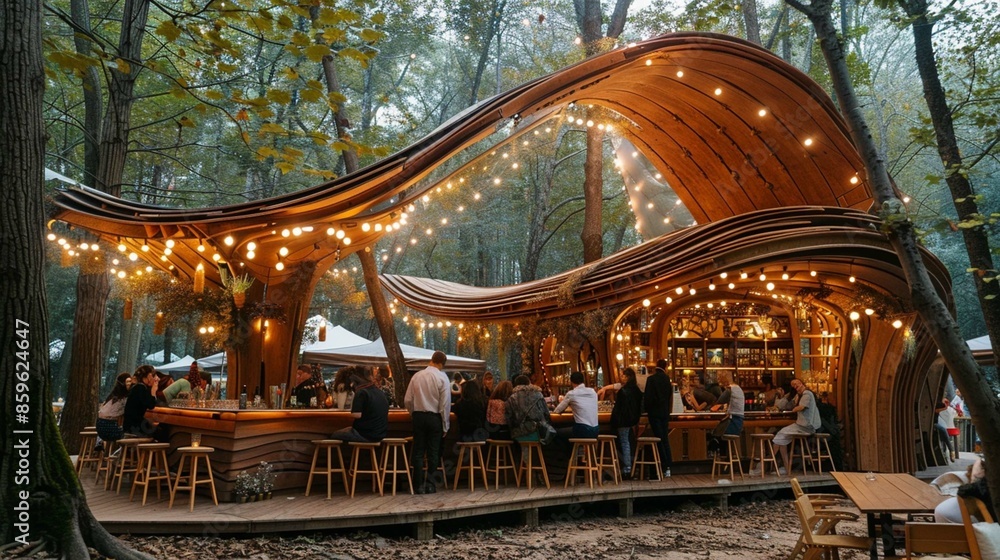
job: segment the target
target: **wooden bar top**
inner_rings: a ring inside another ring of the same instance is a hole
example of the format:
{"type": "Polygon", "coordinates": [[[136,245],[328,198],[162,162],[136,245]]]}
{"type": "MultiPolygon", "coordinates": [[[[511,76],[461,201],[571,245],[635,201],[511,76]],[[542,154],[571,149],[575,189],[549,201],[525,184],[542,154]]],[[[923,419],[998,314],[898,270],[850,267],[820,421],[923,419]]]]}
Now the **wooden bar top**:
{"type": "Polygon", "coordinates": [[[862,513],[909,513],[932,512],[938,504],[947,498],[933,487],[911,475],[903,473],[874,473],[874,480],[869,480],[867,473],[855,472],[833,472],[832,475],[847,495],[862,513]]]}

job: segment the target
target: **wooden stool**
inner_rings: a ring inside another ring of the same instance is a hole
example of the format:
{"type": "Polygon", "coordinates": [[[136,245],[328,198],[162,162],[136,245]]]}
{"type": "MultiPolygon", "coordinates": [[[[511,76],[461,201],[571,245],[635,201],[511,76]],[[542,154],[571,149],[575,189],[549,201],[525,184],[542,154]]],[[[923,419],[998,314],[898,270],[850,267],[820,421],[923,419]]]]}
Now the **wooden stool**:
{"type": "Polygon", "coordinates": [[[610,470],[615,484],[620,484],[622,480],[621,476],[619,459],[616,442],[618,437],[614,435],[598,435],[598,448],[597,457],[598,475],[603,481],[603,475],[606,470],[610,470]]]}
{"type": "Polygon", "coordinates": [[[520,481],[526,481],[527,487],[532,489],[534,471],[538,471],[542,474],[546,488],[551,488],[543,455],[541,443],[537,441],[520,441],[521,453],[521,460],[518,477],[520,481]],[[538,465],[534,465],[534,455],[537,455],[538,465]]]}
{"type": "Polygon", "coordinates": [[[138,467],[138,451],[137,447],[139,444],[152,443],[155,441],[151,438],[126,438],[118,441],[121,451],[117,460],[117,467],[115,470],[112,481],[112,485],[116,486],[116,493],[120,493],[122,482],[125,475],[131,473],[133,474],[133,480],[138,467]]]}
{"type": "Polygon", "coordinates": [[[378,491],[379,495],[383,495],[382,477],[380,472],[377,451],[381,447],[381,442],[348,442],[352,449],[351,484],[350,495],[353,499],[355,492],[357,478],[359,474],[372,474],[372,491],[378,491]],[[361,454],[367,452],[369,456],[370,468],[365,470],[359,468],[359,462],[361,454]]]}
{"type": "Polygon", "coordinates": [[[97,438],[97,432],[90,430],[80,431],[80,447],[75,468],[78,475],[81,474],[84,466],[89,465],[93,468],[95,464],[99,466],[103,456],[103,451],[98,451],[94,449],[97,438]]]}
{"type": "Polygon", "coordinates": [[[332,475],[340,472],[345,493],[348,491],[347,471],[341,449],[342,440],[334,439],[324,439],[322,440],[311,440],[315,447],[305,493],[306,498],[310,493],[314,475],[325,475],[327,486],[327,500],[332,498],[332,475]],[[325,451],[326,462],[322,467],[316,467],[321,451],[325,451]],[[334,450],[338,460],[335,466],[332,461],[334,450]]]}
{"type": "Polygon", "coordinates": [[[726,447],[726,452],[724,457],[721,449],[715,455],[713,461],[712,478],[716,478],[716,468],[718,467],[720,477],[724,468],[728,468],[731,480],[735,479],[735,471],[738,467],[742,479],[744,475],[741,464],[739,448],[740,440],[740,436],[736,434],[724,434],[721,438],[726,447]]]}
{"type": "Polygon", "coordinates": [[[392,495],[395,496],[397,484],[397,476],[401,474],[405,474],[408,484],[408,488],[411,495],[414,493],[412,480],[406,446],[407,440],[404,438],[386,438],[381,441],[386,446],[382,453],[381,474],[382,477],[381,484],[384,490],[386,478],[391,474],[392,488],[392,495]],[[403,463],[401,470],[398,462],[401,456],[403,463]],[[392,457],[391,466],[389,463],[389,458],[391,452],[392,457]]]}
{"type": "Polygon", "coordinates": [[[108,490],[117,461],[117,457],[113,452],[120,447],[118,445],[118,439],[114,441],[104,441],[105,448],[102,454],[101,459],[96,469],[95,484],[99,482],[102,472],[105,474],[104,489],[108,490]]]}
{"type": "Polygon", "coordinates": [[[459,479],[463,469],[467,470],[470,493],[475,490],[475,476],[477,472],[481,473],[484,485],[488,491],[488,484],[487,473],[484,460],[481,451],[485,443],[481,441],[473,442],[456,442],[459,452],[456,465],[453,490],[457,490],[459,479]],[[467,455],[468,457],[467,465],[464,460],[467,455]]]}
{"type": "Polygon", "coordinates": [[[166,452],[171,445],[167,443],[146,443],[137,445],[139,466],[130,493],[130,503],[133,498],[138,487],[143,486],[142,503],[143,507],[147,499],[149,484],[155,481],[157,500],[161,499],[160,489],[162,482],[166,482],[168,494],[171,489],[171,483],[166,452]]]}
{"type": "Polygon", "coordinates": [[[812,456],[810,451],[809,438],[812,436],[808,434],[792,434],[789,446],[789,460],[790,464],[787,467],[787,471],[790,477],[792,471],[791,464],[794,464],[797,455],[801,462],[803,475],[807,475],[807,461],[812,467],[812,456]],[[798,451],[796,453],[796,447],[798,447],[798,451]]]}
{"type": "Polygon", "coordinates": [[[590,489],[594,487],[594,478],[597,478],[598,484],[603,486],[600,470],[597,459],[597,448],[598,440],[594,438],[570,438],[569,442],[573,444],[571,451],[564,487],[576,484],[576,474],[585,474],[590,489]]]}
{"type": "Polygon", "coordinates": [[[634,453],[633,464],[632,468],[633,476],[638,472],[638,480],[644,480],[644,467],[651,466],[655,469],[656,475],[656,480],[662,480],[662,465],[660,455],[658,449],[658,445],[661,440],[657,437],[637,437],[636,449],[634,453]],[[651,450],[650,454],[652,458],[647,458],[647,450],[651,450]]]}
{"type": "Polygon", "coordinates": [[[501,440],[487,439],[488,450],[486,464],[486,469],[488,473],[493,473],[495,477],[495,489],[499,488],[500,475],[501,471],[503,472],[504,484],[507,485],[507,471],[512,472],[515,479],[515,486],[519,485],[519,475],[513,452],[513,446],[514,442],[511,440],[501,440]]]}
{"type": "Polygon", "coordinates": [[[752,472],[755,461],[760,461],[761,477],[765,476],[768,464],[772,465],[775,473],[778,474],[778,465],[775,454],[773,444],[774,434],[768,434],[757,433],[751,434],[752,444],[749,465],[752,472]]]}
{"type": "Polygon", "coordinates": [[[213,501],[217,507],[218,503],[209,454],[214,453],[214,448],[203,446],[194,447],[190,446],[176,449],[181,455],[174,484],[171,490],[168,509],[172,508],[176,494],[178,490],[190,490],[189,511],[193,511],[196,489],[198,484],[205,484],[210,487],[213,501]],[[202,458],[207,472],[207,477],[198,478],[198,463],[202,458]],[[187,459],[189,466],[189,473],[185,475],[185,463],[187,459]],[[188,484],[182,485],[182,480],[186,480],[188,484]]]}
{"type": "Polygon", "coordinates": [[[829,445],[830,434],[824,433],[816,433],[812,436],[815,440],[815,451],[811,461],[815,469],[818,474],[823,474],[823,470],[822,466],[824,460],[829,460],[831,467],[831,472],[835,472],[835,466],[829,445]]]}

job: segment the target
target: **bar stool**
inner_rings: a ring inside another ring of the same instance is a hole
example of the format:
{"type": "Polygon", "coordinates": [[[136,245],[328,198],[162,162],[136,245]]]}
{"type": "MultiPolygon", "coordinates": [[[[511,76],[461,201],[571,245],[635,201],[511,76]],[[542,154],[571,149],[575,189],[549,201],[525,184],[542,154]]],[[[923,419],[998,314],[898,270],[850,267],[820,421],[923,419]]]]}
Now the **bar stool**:
{"type": "Polygon", "coordinates": [[[637,437],[636,449],[634,454],[632,470],[633,474],[638,472],[638,480],[644,480],[644,467],[651,466],[655,469],[656,476],[656,480],[662,480],[662,465],[658,448],[661,438],[648,436],[650,437],[637,437]],[[651,458],[647,458],[647,450],[649,450],[651,458]]]}
{"type": "Polygon", "coordinates": [[[803,475],[807,475],[807,463],[812,467],[812,457],[810,449],[809,440],[810,434],[792,434],[789,446],[789,457],[790,465],[788,465],[788,474],[791,475],[791,465],[795,462],[796,456],[798,456],[801,462],[803,475]]]}
{"type": "MultiPolygon", "coordinates": [[[[439,466],[442,477],[443,488],[447,488],[449,486],[448,477],[445,465],[443,443],[439,458],[439,466]]],[[[404,438],[406,442],[412,445],[413,439],[411,435],[404,438]]],[[[429,473],[424,479],[429,481],[431,479],[431,475],[429,473]]],[[[426,472],[426,463],[419,468],[423,468],[426,472]]],[[[417,468],[416,464],[413,468],[417,468]]]]}
{"type": "Polygon", "coordinates": [[[598,447],[597,458],[598,474],[602,481],[605,470],[610,470],[615,484],[620,484],[622,480],[621,476],[619,459],[617,449],[617,436],[613,435],[598,435],[598,447]]]}
{"type": "Polygon", "coordinates": [[[75,467],[77,474],[80,475],[85,465],[89,465],[93,468],[95,464],[99,465],[103,455],[103,451],[98,451],[94,449],[97,438],[97,433],[94,429],[86,430],[80,432],[80,446],[75,467]]]}
{"type": "Polygon", "coordinates": [[[116,487],[116,493],[120,493],[123,479],[125,475],[131,473],[133,476],[133,480],[138,467],[138,444],[154,443],[153,438],[126,438],[119,441],[121,452],[117,461],[118,463],[111,484],[116,487]]]}
{"type": "Polygon", "coordinates": [[[353,499],[355,492],[357,478],[359,474],[368,474],[372,475],[372,491],[378,491],[379,495],[383,496],[382,476],[380,472],[377,451],[382,446],[380,442],[353,442],[348,442],[352,450],[351,483],[350,495],[353,499]],[[370,469],[359,469],[360,456],[366,452],[369,456],[370,469]]]}
{"type": "Polygon", "coordinates": [[[315,447],[306,488],[305,497],[309,496],[314,477],[318,475],[326,475],[327,499],[332,499],[332,475],[340,472],[345,493],[348,491],[347,471],[341,449],[342,440],[332,439],[323,439],[321,440],[311,440],[315,447]],[[325,451],[326,462],[321,468],[317,466],[318,461],[321,451],[325,451]],[[336,451],[337,462],[335,466],[333,461],[334,451],[336,451]]]}
{"type": "Polygon", "coordinates": [[[546,488],[551,488],[543,455],[541,443],[537,441],[520,441],[521,453],[521,460],[518,477],[520,481],[526,481],[527,487],[532,489],[534,471],[539,471],[543,478],[546,488]],[[533,461],[537,454],[538,463],[536,466],[533,461]]]}
{"type": "Polygon", "coordinates": [[[812,436],[815,440],[815,452],[811,461],[818,474],[823,474],[823,460],[829,460],[831,467],[831,472],[835,472],[835,466],[829,445],[830,434],[826,433],[816,433],[812,436]]]}
{"type": "Polygon", "coordinates": [[[155,482],[157,501],[161,499],[160,486],[166,481],[168,494],[171,490],[171,484],[166,451],[171,446],[167,443],[146,443],[137,445],[139,466],[130,493],[130,503],[134,497],[136,491],[139,486],[143,486],[142,499],[143,507],[147,501],[148,489],[151,482],[155,482]]]}
{"type": "Polygon", "coordinates": [[[209,454],[214,453],[214,448],[203,446],[178,447],[177,451],[181,454],[176,476],[171,492],[168,509],[172,508],[176,494],[178,490],[190,490],[189,511],[193,511],[196,489],[198,484],[205,484],[210,487],[213,501],[217,507],[218,503],[209,454]],[[207,473],[207,477],[198,478],[198,468],[200,459],[204,460],[205,469],[207,473]],[[189,473],[184,475],[186,459],[189,466],[189,473]],[[181,480],[186,480],[187,484],[181,485],[181,480]]]}
{"type": "Polygon", "coordinates": [[[397,475],[404,474],[407,480],[410,495],[414,494],[412,478],[410,472],[409,461],[406,448],[407,439],[403,438],[386,438],[381,441],[385,446],[382,455],[381,472],[382,479],[381,483],[384,491],[386,478],[391,474],[392,488],[392,495],[396,496],[397,479],[397,475]],[[401,469],[398,462],[401,456],[403,464],[401,469]],[[392,456],[391,466],[389,463],[389,459],[390,453],[392,456]]]}
{"type": "Polygon", "coordinates": [[[118,444],[118,440],[113,441],[108,441],[104,442],[105,448],[100,461],[96,469],[95,484],[99,483],[102,472],[105,474],[104,489],[108,489],[116,466],[118,457],[115,454],[115,450],[120,448],[118,444]]]}
{"type": "Polygon", "coordinates": [[[716,468],[718,467],[720,477],[724,468],[728,468],[731,480],[735,480],[735,470],[738,468],[742,479],[744,478],[739,451],[740,436],[736,434],[724,434],[721,438],[727,449],[724,457],[721,449],[715,456],[713,460],[712,478],[716,478],[716,468]]]}
{"type": "Polygon", "coordinates": [[[563,488],[567,488],[571,485],[576,486],[576,474],[583,474],[586,478],[590,488],[594,488],[594,478],[597,478],[598,484],[602,486],[601,472],[597,459],[597,450],[598,438],[570,438],[569,442],[573,444],[570,455],[569,464],[563,488]]]}
{"type": "Polygon", "coordinates": [[[515,486],[519,485],[519,475],[517,466],[515,462],[513,447],[514,442],[511,440],[501,440],[487,439],[486,441],[488,448],[486,466],[487,473],[493,473],[495,477],[495,489],[499,489],[500,473],[503,472],[504,484],[507,485],[507,477],[508,471],[512,472],[515,479],[515,486]]]}
{"type": "Polygon", "coordinates": [[[779,467],[776,458],[773,444],[774,434],[755,433],[750,435],[752,440],[749,465],[752,475],[754,461],[759,461],[761,470],[761,478],[765,476],[768,464],[772,465],[775,473],[778,474],[779,467]]]}
{"type": "Polygon", "coordinates": [[[472,442],[457,442],[457,446],[459,450],[454,477],[454,483],[453,490],[457,490],[459,479],[464,468],[467,472],[470,492],[474,492],[475,488],[475,478],[477,471],[481,474],[484,485],[488,491],[488,484],[487,473],[481,450],[485,443],[482,441],[476,441],[472,442]],[[468,459],[467,465],[464,460],[467,455],[468,459]]]}

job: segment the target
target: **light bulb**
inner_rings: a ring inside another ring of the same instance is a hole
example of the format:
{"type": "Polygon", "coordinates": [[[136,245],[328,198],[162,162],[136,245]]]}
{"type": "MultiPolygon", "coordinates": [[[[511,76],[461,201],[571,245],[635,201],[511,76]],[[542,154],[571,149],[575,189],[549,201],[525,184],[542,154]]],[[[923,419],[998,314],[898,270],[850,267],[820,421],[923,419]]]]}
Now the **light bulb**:
{"type": "Polygon", "coordinates": [[[856,321],[860,318],[860,314],[856,311],[851,311],[849,315],[849,316],[852,321],[856,321]]]}
{"type": "Polygon", "coordinates": [[[284,268],[284,264],[280,261],[275,264],[275,269],[279,271],[283,270],[284,268]]]}
{"type": "Polygon", "coordinates": [[[227,246],[232,246],[234,243],[234,238],[231,236],[226,236],[224,239],[224,244],[227,246]]]}

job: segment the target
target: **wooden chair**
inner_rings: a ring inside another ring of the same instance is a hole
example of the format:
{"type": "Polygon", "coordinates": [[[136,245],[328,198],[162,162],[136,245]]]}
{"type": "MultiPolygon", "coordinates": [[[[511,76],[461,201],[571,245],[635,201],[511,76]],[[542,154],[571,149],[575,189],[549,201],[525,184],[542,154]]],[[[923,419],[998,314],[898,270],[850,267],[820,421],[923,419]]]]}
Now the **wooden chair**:
{"type": "MultiPolygon", "coordinates": [[[[874,545],[871,538],[835,534],[836,525],[843,520],[855,521],[858,516],[845,512],[828,509],[815,510],[807,495],[797,497],[795,506],[802,528],[800,542],[804,551],[804,560],[811,560],[819,558],[827,552],[837,553],[841,549],[854,549],[868,551],[874,545]]],[[[799,548],[798,543],[790,558],[794,558],[799,548]]]]}
{"type": "Polygon", "coordinates": [[[828,507],[832,505],[838,505],[844,503],[851,503],[844,495],[829,493],[806,493],[804,492],[798,479],[793,477],[789,480],[793,491],[794,499],[804,495],[809,498],[814,508],[820,509],[828,507]]]}
{"type": "Polygon", "coordinates": [[[957,556],[938,556],[942,554],[971,554],[970,548],[963,524],[950,523],[909,522],[904,525],[905,537],[906,559],[913,560],[924,558],[938,560],[957,560],[966,558],[957,556]]]}
{"type": "Polygon", "coordinates": [[[979,499],[970,497],[964,498],[959,497],[958,500],[962,515],[964,528],[969,549],[970,556],[972,560],[984,560],[973,526],[975,522],[994,523],[994,520],[983,502],[979,499]]]}

